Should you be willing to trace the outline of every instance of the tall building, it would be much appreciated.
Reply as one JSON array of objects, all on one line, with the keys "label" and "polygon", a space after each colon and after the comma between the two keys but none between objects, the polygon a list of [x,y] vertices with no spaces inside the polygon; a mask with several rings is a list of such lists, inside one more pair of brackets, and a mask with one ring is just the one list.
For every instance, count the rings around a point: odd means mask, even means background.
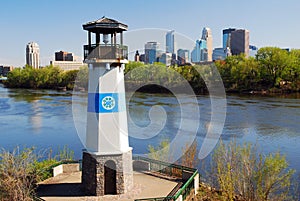
[{"label": "tall building", "polygon": [[193,63],[199,62],[208,61],[207,44],[206,40],[201,39],[196,41],[196,44],[194,48],[191,53],[191,59]]},{"label": "tall building", "polygon": [[230,47],[232,55],[238,55],[242,53],[244,53],[246,56],[247,58],[249,55],[249,31],[244,29],[239,29],[232,32],[231,31]]},{"label": "tall building", "polygon": [[159,47],[159,43],[155,42],[147,42],[145,45],[145,63],[154,64],[152,63],[156,62],[158,57],[159,51],[158,52]]},{"label": "tall building", "polygon": [[74,58],[73,53],[71,53],[63,51],[58,51],[60,52],[55,52],[55,61],[74,61]]},{"label": "tall building", "polygon": [[224,29],[223,32],[223,47],[224,51],[227,47],[230,47],[231,33],[235,31],[237,29],[233,28],[227,28],[229,29]]},{"label": "tall building", "polygon": [[212,41],[212,34],[210,28],[205,27],[202,31],[202,35],[201,39],[197,40],[196,43],[196,44],[191,54],[192,62],[194,63],[199,62],[203,62],[212,61],[213,48]]},{"label": "tall building", "polygon": [[163,63],[167,66],[170,66],[172,63],[172,53],[162,53],[162,54],[159,58],[159,62]]},{"label": "tall building", "polygon": [[40,65],[40,51],[39,46],[38,44],[34,42],[31,42],[27,44],[26,49],[26,64],[33,67],[33,68],[38,69]]},{"label": "tall building", "polygon": [[234,55],[238,55],[242,53],[244,53],[248,58],[249,54],[249,31],[245,29],[228,28],[223,30],[223,47],[224,51],[226,51],[230,50],[230,54]]},{"label": "tall building", "polygon": [[166,37],[166,53],[170,53],[175,54],[175,43],[174,30],[167,32]]},{"label": "tall building", "polygon": [[212,33],[210,28],[205,27],[204,29],[203,27],[202,35],[202,39],[206,41],[207,56],[207,60],[205,61],[212,61],[213,45]]},{"label": "tall building", "polygon": [[188,50],[182,49],[178,49],[177,52],[177,56],[178,64],[180,65],[184,65],[190,61],[190,51]]}]

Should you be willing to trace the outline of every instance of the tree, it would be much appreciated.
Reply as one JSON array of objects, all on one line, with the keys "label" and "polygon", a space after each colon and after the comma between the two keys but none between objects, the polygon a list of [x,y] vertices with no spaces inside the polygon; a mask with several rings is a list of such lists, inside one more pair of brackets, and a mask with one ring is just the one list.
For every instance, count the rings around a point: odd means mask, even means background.
[{"label": "tree", "polygon": [[265,78],[267,83],[270,83],[271,87],[278,86],[280,81],[282,80],[283,73],[284,69],[291,65],[290,64],[289,55],[287,51],[276,47],[265,47],[259,49],[256,56],[258,63],[259,61],[260,68],[260,72],[263,78]]},{"label": "tree", "polygon": [[68,70],[70,71],[65,71],[61,73],[60,74],[61,79],[60,77],[60,79],[61,81],[59,85],[63,87],[67,87],[67,89],[72,89],[74,88],[75,80],[79,71],[77,70]]},{"label": "tree", "polygon": [[285,81],[289,81],[290,82],[294,85],[293,87],[297,88],[297,82],[299,82],[300,80],[300,50],[298,49],[293,49],[289,54],[289,58],[290,64],[288,67],[283,70],[282,76]]}]

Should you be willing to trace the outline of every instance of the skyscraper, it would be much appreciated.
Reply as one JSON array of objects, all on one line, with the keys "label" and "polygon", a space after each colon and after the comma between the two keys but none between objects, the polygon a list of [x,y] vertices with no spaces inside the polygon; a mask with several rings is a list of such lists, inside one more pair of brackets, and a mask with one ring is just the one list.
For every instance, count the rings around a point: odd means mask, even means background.
[{"label": "skyscraper", "polygon": [[203,27],[202,35],[202,39],[206,41],[206,45],[207,59],[204,61],[212,61],[213,45],[212,33],[210,28],[205,27],[204,29]]},{"label": "skyscraper", "polygon": [[155,42],[147,42],[145,45],[145,63],[146,63],[152,64],[157,61],[159,45],[159,43]]},{"label": "skyscraper", "polygon": [[249,31],[244,29],[240,29],[233,31],[231,34],[230,47],[232,55],[238,55],[242,53],[244,53],[246,56],[247,58],[249,55]]},{"label": "skyscraper", "polygon": [[212,41],[212,34],[210,28],[205,27],[204,29],[203,27],[201,39],[196,40],[196,44],[191,54],[192,62],[201,62],[212,61],[213,48]]},{"label": "skyscraper", "polygon": [[175,52],[175,43],[174,34],[174,30],[167,32],[166,37],[166,53],[170,53],[174,54]]},{"label": "skyscraper", "polygon": [[227,47],[231,48],[230,47],[231,33],[235,31],[237,29],[233,28],[227,28],[229,29],[224,29],[223,32],[223,47],[224,51]]},{"label": "skyscraper", "polygon": [[249,31],[245,29],[241,29],[229,28],[223,30],[223,46],[224,52],[227,51],[227,52],[230,51],[232,55],[238,55],[242,53],[244,53],[248,58],[249,54]]},{"label": "skyscraper", "polygon": [[33,68],[38,69],[40,65],[40,51],[39,46],[38,44],[34,42],[31,42],[27,44],[26,49],[26,64],[33,67]]},{"label": "skyscraper", "polygon": [[201,39],[196,41],[196,44],[194,48],[191,53],[191,59],[193,63],[205,61],[208,61],[207,45],[207,41],[203,39]]}]

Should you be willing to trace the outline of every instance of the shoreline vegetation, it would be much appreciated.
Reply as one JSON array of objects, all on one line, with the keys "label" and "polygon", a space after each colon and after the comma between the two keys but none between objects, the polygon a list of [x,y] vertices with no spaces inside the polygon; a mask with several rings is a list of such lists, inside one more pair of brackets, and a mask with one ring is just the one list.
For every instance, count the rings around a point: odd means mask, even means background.
[{"label": "shoreline vegetation", "polygon": [[[239,144],[234,140],[226,143],[221,140],[212,153],[212,157],[209,164],[201,164],[205,175],[201,175],[200,186],[197,197],[197,201],[221,201],[225,200],[232,201],[263,201],[274,200],[278,201],[289,200],[299,200],[299,181],[295,175],[295,170],[290,168],[285,156],[278,151],[267,155],[261,154],[258,147],[250,143]],[[202,162],[198,159],[197,140],[190,145],[185,145],[182,151],[183,155],[175,164],[193,168],[198,166],[198,164]],[[152,159],[163,161],[172,160],[172,151],[169,145],[170,139],[162,139],[159,145],[155,146],[149,145],[148,148],[149,153],[148,157]]]},{"label": "shoreline vegetation", "polygon": [[[141,92],[156,93],[170,93],[170,91],[182,92],[186,92],[187,84],[192,87],[195,94],[208,94],[207,83],[222,82],[227,93],[254,94],[279,94],[296,93],[300,92],[300,50],[296,49],[289,52],[275,47],[265,47],[258,50],[256,57],[252,57],[246,58],[243,54],[235,56],[229,56],[223,61],[216,61],[211,64],[201,65],[170,66],[168,67],[162,63],[146,64],[139,62],[131,62],[125,66],[125,82],[127,90],[137,89]],[[3,82],[6,87],[11,88],[48,89],[65,90],[71,90],[74,88],[81,90],[87,90],[88,82],[88,68],[83,66],[80,70],[62,71],[59,67],[49,66],[39,69],[34,69],[27,65],[25,68],[16,68],[8,74],[7,80]],[[214,76],[220,73],[220,77]]]},{"label": "shoreline vegetation", "polygon": [[74,152],[64,145],[63,149],[59,149],[55,156],[52,155],[53,151],[52,149],[44,150],[37,150],[33,147],[28,148],[26,147],[21,148],[17,147],[12,150],[6,150],[2,148],[0,151],[0,201],[28,201],[35,200],[36,192],[37,187],[39,182],[47,179],[53,176],[52,173],[52,167],[59,165],[61,161],[73,161]]},{"label": "shoreline vegetation", "polygon": [[[200,186],[197,197],[197,201],[221,201],[225,200],[232,201],[263,201],[274,200],[278,201],[291,200],[299,200],[299,180],[295,179],[295,170],[291,169],[285,157],[278,151],[267,155],[261,154],[256,146],[249,143],[239,145],[235,140],[228,143],[220,142],[213,152],[210,166],[203,166],[206,175],[201,177]],[[23,148],[17,147],[11,151],[3,149],[0,152],[0,200],[34,200],[39,182],[47,179],[53,176],[51,171],[54,166],[59,165],[61,161],[73,161],[74,152],[70,150],[66,145],[55,157],[52,157],[52,149],[42,152],[33,148]],[[197,140],[190,145],[186,145],[182,150],[183,155],[175,164],[193,168],[200,162],[197,156]],[[164,161],[171,157],[172,151],[169,146],[170,141],[166,139],[161,141],[159,145],[155,147],[150,145],[148,147],[149,152],[147,157],[157,160]]]}]

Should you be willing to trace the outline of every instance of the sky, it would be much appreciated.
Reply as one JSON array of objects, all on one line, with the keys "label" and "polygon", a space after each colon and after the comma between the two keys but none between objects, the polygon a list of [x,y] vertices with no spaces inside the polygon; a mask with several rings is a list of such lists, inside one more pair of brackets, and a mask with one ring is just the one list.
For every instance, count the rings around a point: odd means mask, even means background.
[{"label": "sky", "polygon": [[[128,37],[131,41],[124,39],[125,43],[133,44],[139,42],[129,34],[144,35],[149,30],[157,29],[164,33],[168,30],[173,30],[192,41],[197,40],[201,35],[203,27],[209,27],[212,31],[214,47],[221,47],[222,41],[222,30],[230,27],[248,29],[250,33],[250,44],[260,47],[271,46],[300,49],[300,0],[294,0],[211,0],[207,1],[201,0],[111,0],[105,1],[101,0],[11,0],[0,2],[0,65],[12,65],[16,67],[25,66],[25,48],[27,43],[33,41],[38,43],[40,47],[41,65],[49,65],[50,60],[53,60],[54,52],[61,50],[71,52],[78,56],[83,56],[83,45],[87,43],[87,34],[82,28],[82,24],[98,19],[104,16],[115,19],[128,25]],[[141,48],[145,44],[141,41]]]}]

